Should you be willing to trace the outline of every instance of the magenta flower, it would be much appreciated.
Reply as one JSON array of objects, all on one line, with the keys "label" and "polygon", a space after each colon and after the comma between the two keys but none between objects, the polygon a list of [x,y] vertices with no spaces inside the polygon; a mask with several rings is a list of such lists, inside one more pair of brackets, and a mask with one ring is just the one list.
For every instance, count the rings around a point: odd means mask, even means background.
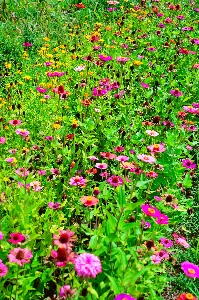
[{"label": "magenta flower", "polygon": [[61,207],[59,202],[49,202],[48,205],[48,207],[54,210],[57,210],[61,208],[59,207]]},{"label": "magenta flower", "polygon": [[168,252],[164,249],[163,249],[159,251],[156,255],[160,257],[161,260],[166,259],[170,258],[169,257]]},{"label": "magenta flower", "polygon": [[101,169],[107,169],[108,165],[105,163],[96,163],[95,166],[96,168]]},{"label": "magenta flower", "polygon": [[183,93],[177,89],[173,90],[172,91],[171,89],[170,94],[176,97],[178,97],[183,95]]},{"label": "magenta flower", "polygon": [[172,127],[174,127],[174,125],[171,121],[167,120],[166,120],[162,122],[162,124],[169,128]]},{"label": "magenta flower", "polygon": [[182,31],[193,31],[195,29],[192,27],[184,27],[183,26]]},{"label": "magenta flower", "polygon": [[54,242],[53,240],[53,244],[58,246],[59,247],[66,248],[70,248],[74,246],[73,243],[74,242],[76,241],[76,237],[74,232],[67,229],[68,230],[59,230],[59,235],[54,234],[53,236]]},{"label": "magenta flower", "polygon": [[75,259],[74,263],[75,267],[75,272],[76,270],[77,274],[79,277],[88,278],[93,277],[91,278],[96,278],[97,275],[102,272],[102,268],[101,263],[98,257],[92,254],[88,253],[82,253]]},{"label": "magenta flower", "polygon": [[159,256],[154,254],[155,255],[153,255],[150,257],[153,264],[160,264],[162,260]]},{"label": "magenta flower", "polygon": [[140,83],[143,88],[149,88],[151,87],[147,84],[143,82]]},{"label": "magenta flower", "polygon": [[54,139],[53,136],[46,136],[45,139],[51,141]]},{"label": "magenta flower", "polygon": [[46,93],[47,91],[47,89],[43,88],[40,86],[39,86],[35,89],[39,92],[42,93]]},{"label": "magenta flower", "polygon": [[183,106],[183,109],[187,112],[191,113],[192,114],[199,114],[199,108],[196,108],[192,106]]},{"label": "magenta flower", "polygon": [[20,243],[24,241],[25,241],[25,236],[18,232],[19,233],[11,233],[10,235],[11,239],[8,240],[9,243],[16,244]]},{"label": "magenta flower", "polygon": [[188,159],[183,159],[182,162],[183,167],[187,168],[188,169],[196,169],[197,166],[194,162],[187,158]]},{"label": "magenta flower", "polygon": [[117,152],[123,152],[125,148],[122,146],[116,146],[118,147],[114,147],[114,150]]},{"label": "magenta flower", "polygon": [[101,49],[102,47],[98,45],[99,46],[95,45],[97,46],[93,46],[93,50],[95,50],[96,51]]},{"label": "magenta flower", "polygon": [[184,272],[186,275],[187,276],[191,278],[199,278],[199,266],[187,261],[186,261],[182,263],[181,262],[181,267]]},{"label": "magenta flower", "polygon": [[167,225],[168,224],[168,220],[169,220],[168,216],[163,214],[160,214],[156,220],[155,222],[158,224],[163,225]]},{"label": "magenta flower", "polygon": [[147,51],[153,52],[157,49],[154,47],[150,47],[146,49],[149,50]]},{"label": "magenta flower", "polygon": [[119,155],[121,156],[116,157],[116,160],[120,162],[127,162],[129,159],[129,157],[124,155]]},{"label": "magenta flower", "polygon": [[71,290],[71,287],[69,285],[65,285],[60,288],[59,297],[62,299],[66,299],[74,294],[76,290],[75,289]]},{"label": "magenta flower", "polygon": [[151,152],[151,154],[158,153],[166,151],[166,148],[164,147],[164,143],[160,143],[162,144],[156,144],[148,146],[147,145],[147,150],[148,148]]},{"label": "magenta flower", "polygon": [[107,94],[107,90],[103,88],[99,87],[95,87],[94,89],[93,87],[92,94],[92,95],[97,97],[101,96],[105,96],[103,95]]},{"label": "magenta flower", "polygon": [[32,45],[32,43],[28,42],[24,42],[22,45],[25,47],[31,47]]},{"label": "magenta flower", "polygon": [[30,182],[30,187],[32,187],[32,190],[36,192],[40,192],[38,191],[42,190],[43,187],[42,187],[40,182],[36,180],[37,181]]},{"label": "magenta flower", "polygon": [[125,93],[125,92],[126,91],[122,90],[120,91],[114,95],[114,98],[118,99],[122,98]]},{"label": "magenta flower", "polygon": [[2,144],[6,143],[6,138],[4,137],[0,137],[0,144]]},{"label": "magenta flower", "polygon": [[76,259],[76,255],[73,251],[72,253],[70,248],[61,247],[56,251],[57,250],[52,250],[51,252],[51,256],[54,260],[54,263],[55,261],[57,267],[62,268],[60,267],[65,267],[68,262],[73,263],[74,263],[75,257]]},{"label": "magenta flower", "polygon": [[99,159],[97,157],[93,156],[89,156],[89,159],[93,161],[97,161]]},{"label": "magenta flower", "polygon": [[139,159],[143,161],[143,162],[147,162],[151,164],[155,163],[156,161],[156,159],[152,156],[147,155],[143,154],[140,154],[136,157]]},{"label": "magenta flower", "polygon": [[16,134],[21,135],[23,137],[27,137],[30,133],[28,130],[24,129],[18,129],[14,132],[16,132]]},{"label": "magenta flower", "polygon": [[148,204],[144,204],[141,206],[143,213],[144,213],[148,216],[154,217],[158,217],[162,214],[161,213],[157,208],[152,206]]},{"label": "magenta flower", "polygon": [[17,126],[22,124],[21,120],[10,120],[9,123],[10,125]]},{"label": "magenta flower", "polygon": [[116,11],[118,9],[115,7],[112,8],[111,6],[110,8],[106,9],[111,12],[114,11]]},{"label": "magenta flower", "polygon": [[128,300],[136,300],[136,299],[132,297],[132,296],[128,294],[125,294],[121,293],[123,294],[119,294],[113,299],[116,300],[125,300],[123,299]]},{"label": "magenta flower", "polygon": [[141,220],[141,225],[139,226],[143,227],[144,230],[146,230],[150,228],[151,226],[150,222],[146,222],[145,220]]},{"label": "magenta flower", "polygon": [[52,174],[56,176],[60,175],[60,173],[59,169],[55,168],[51,168],[50,170],[51,174]]},{"label": "magenta flower", "polygon": [[123,185],[124,182],[121,177],[116,175],[113,175],[106,180],[111,186],[116,187],[120,185]]},{"label": "magenta flower", "polygon": [[16,162],[16,158],[14,157],[8,157],[10,158],[6,158],[5,161],[9,163],[15,163]]},{"label": "magenta flower", "polygon": [[102,54],[99,54],[98,56],[100,60],[104,61],[108,61],[112,60],[112,57],[110,56],[106,56]]},{"label": "magenta flower", "polygon": [[170,248],[174,245],[173,244],[172,240],[170,240],[166,238],[160,238],[160,243],[166,248]]},{"label": "magenta flower", "polygon": [[190,244],[185,240],[187,239],[183,238],[178,237],[178,239],[177,237],[175,241],[178,245],[179,244],[185,248],[189,248],[190,246]]},{"label": "magenta flower", "polygon": [[45,62],[44,65],[47,66],[51,66],[52,64],[52,62]]},{"label": "magenta flower", "polygon": [[154,199],[159,202],[160,200],[161,202],[162,198],[158,196],[154,196]]},{"label": "magenta flower", "polygon": [[182,15],[177,16],[175,17],[180,20],[184,20],[184,16]]},{"label": "magenta flower", "polygon": [[69,184],[75,186],[85,186],[87,180],[81,176],[74,176],[76,177],[72,177],[69,181]]},{"label": "magenta flower", "polygon": [[121,57],[116,57],[116,60],[121,63],[125,63],[130,60],[128,57],[123,57],[119,56]]},{"label": "magenta flower", "polygon": [[4,236],[4,235],[0,230],[0,240],[3,240]]},{"label": "magenta flower", "polygon": [[158,173],[157,173],[153,171],[149,171],[151,172],[146,172],[146,177],[155,178],[159,177],[158,176]]},{"label": "magenta flower", "polygon": [[29,171],[27,169],[23,168],[18,168],[15,172],[16,174],[22,177],[27,177],[29,175]]},{"label": "magenta flower", "polygon": [[37,173],[41,176],[42,176],[46,175],[46,171],[44,170],[38,170]]},{"label": "magenta flower", "polygon": [[3,263],[1,259],[0,262],[0,277],[4,277],[8,272],[8,269],[6,265],[4,264]]},{"label": "magenta flower", "polygon": [[33,256],[31,251],[29,249],[25,248],[24,249],[20,248],[14,248],[12,251],[11,249],[8,255],[9,262],[18,264],[19,266],[23,266],[24,264],[29,263]]}]

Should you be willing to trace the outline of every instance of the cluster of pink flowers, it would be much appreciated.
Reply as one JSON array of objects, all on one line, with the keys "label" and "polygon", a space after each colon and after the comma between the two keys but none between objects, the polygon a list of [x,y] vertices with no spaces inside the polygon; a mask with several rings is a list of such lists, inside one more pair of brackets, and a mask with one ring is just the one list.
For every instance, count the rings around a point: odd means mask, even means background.
[{"label": "cluster of pink flowers", "polygon": [[169,220],[167,215],[162,214],[157,208],[152,206],[148,204],[143,204],[141,207],[143,212],[148,216],[156,218],[156,221],[154,221],[158,224],[160,224],[164,225],[168,224],[168,220]]},{"label": "cluster of pink flowers", "polygon": [[109,78],[104,78],[103,80],[102,78],[99,84],[101,84],[97,87],[94,87],[92,91],[92,95],[97,97],[106,95],[109,91],[118,89],[120,87],[119,83],[115,81],[112,83],[111,83]]}]

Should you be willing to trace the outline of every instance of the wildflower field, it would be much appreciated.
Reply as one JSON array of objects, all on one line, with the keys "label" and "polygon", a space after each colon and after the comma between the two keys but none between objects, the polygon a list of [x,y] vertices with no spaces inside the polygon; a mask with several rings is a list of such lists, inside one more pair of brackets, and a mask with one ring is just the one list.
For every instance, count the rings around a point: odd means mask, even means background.
[{"label": "wildflower field", "polygon": [[70,0],[2,0],[1,6],[0,65],[1,88],[0,93],[0,150],[1,154],[0,191],[0,300],[59,300],[63,299],[112,300],[199,300],[199,204],[198,189],[199,139],[198,132],[199,110],[199,1],[181,0],[169,2],[162,0],[122,0],[118,1]]}]

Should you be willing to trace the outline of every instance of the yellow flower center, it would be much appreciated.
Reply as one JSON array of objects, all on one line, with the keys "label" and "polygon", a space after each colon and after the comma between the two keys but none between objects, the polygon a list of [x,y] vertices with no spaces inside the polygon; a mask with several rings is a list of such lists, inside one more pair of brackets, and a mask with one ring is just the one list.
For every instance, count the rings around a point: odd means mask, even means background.
[{"label": "yellow flower center", "polygon": [[88,201],[86,202],[92,202],[92,196],[88,196],[86,200]]},{"label": "yellow flower center", "polygon": [[190,268],[188,268],[188,273],[191,274],[195,274],[196,273],[194,269]]},{"label": "yellow flower center", "polygon": [[156,213],[155,212],[155,210],[151,208],[148,208],[148,212],[152,214]]},{"label": "yellow flower center", "polygon": [[154,150],[158,150],[159,149],[159,145],[158,144],[154,144]]},{"label": "yellow flower center", "polygon": [[195,298],[194,297],[192,294],[188,293],[187,295],[186,293],[186,298],[187,300],[191,300]]}]

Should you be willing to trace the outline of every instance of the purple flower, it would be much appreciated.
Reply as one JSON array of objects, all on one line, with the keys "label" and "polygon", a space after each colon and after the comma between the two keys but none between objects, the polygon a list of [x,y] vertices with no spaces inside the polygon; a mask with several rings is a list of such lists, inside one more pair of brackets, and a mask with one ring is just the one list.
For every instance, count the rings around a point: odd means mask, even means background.
[{"label": "purple flower", "polygon": [[108,8],[108,11],[113,12],[111,11],[116,11],[118,9],[115,7],[111,8]]},{"label": "purple flower", "polygon": [[99,54],[98,56],[100,60],[104,61],[108,61],[112,60],[112,56],[106,56],[102,54]]},{"label": "purple flower", "polygon": [[149,88],[151,87],[147,84],[143,82],[140,83],[143,88]]},{"label": "purple flower", "polygon": [[147,51],[153,52],[157,49],[154,47],[150,47],[146,49],[149,50]]},{"label": "purple flower", "polygon": [[123,299],[128,300],[136,300],[136,299],[132,297],[132,296],[128,294],[125,294],[121,293],[123,294],[119,294],[113,299],[116,300],[125,300]]},{"label": "purple flower", "polygon": [[165,28],[165,25],[163,23],[159,23],[158,27],[159,26],[161,28]]},{"label": "purple flower", "polygon": [[71,287],[69,285],[65,285],[60,288],[59,297],[62,299],[66,299],[75,293],[75,289],[71,290]]},{"label": "purple flower", "polygon": [[60,209],[60,203],[58,202],[49,202],[48,205],[48,207],[54,210],[56,210]]},{"label": "purple flower", "polygon": [[107,90],[100,87],[95,87],[92,92],[92,95],[97,97],[101,96],[105,96],[103,95],[107,94]]},{"label": "purple flower", "polygon": [[107,179],[107,181],[111,186],[116,187],[120,185],[123,185],[124,182],[121,177],[116,175],[113,175]]},{"label": "purple flower", "polygon": [[183,159],[182,162],[183,167],[187,168],[188,169],[196,169],[197,166],[194,162],[187,158],[188,159]]},{"label": "purple flower", "polygon": [[183,93],[177,89],[173,90],[172,91],[171,89],[170,94],[176,97],[178,97],[183,95]]},{"label": "purple flower", "polygon": [[186,27],[182,28],[182,31],[193,31],[195,29],[192,27]]},{"label": "purple flower", "polygon": [[167,238],[160,238],[160,243],[166,248],[171,248],[173,244],[172,240],[168,240]]},{"label": "purple flower", "polygon": [[125,93],[125,92],[126,91],[122,90],[120,91],[114,95],[114,98],[118,99],[122,98]]},{"label": "purple flower", "polygon": [[52,141],[53,140],[53,136],[46,136],[45,139],[46,140]]},{"label": "purple flower", "polygon": [[25,47],[31,47],[33,45],[29,42],[24,42],[22,45]]},{"label": "purple flower", "polygon": [[37,91],[41,93],[44,93],[48,90],[39,86],[36,88]]},{"label": "purple flower", "polygon": [[187,261],[186,261],[182,263],[181,262],[181,267],[184,272],[186,275],[187,276],[191,278],[199,278],[199,266]]},{"label": "purple flower", "polygon": [[146,230],[150,228],[151,226],[150,222],[146,222],[145,220],[141,220],[141,227],[143,227],[143,230]]},{"label": "purple flower", "polygon": [[75,267],[75,271],[76,271],[78,276],[85,278],[91,278],[89,277],[96,278],[97,275],[102,272],[102,268],[101,263],[98,257],[92,254],[88,253],[82,253],[75,259],[74,263]]}]

